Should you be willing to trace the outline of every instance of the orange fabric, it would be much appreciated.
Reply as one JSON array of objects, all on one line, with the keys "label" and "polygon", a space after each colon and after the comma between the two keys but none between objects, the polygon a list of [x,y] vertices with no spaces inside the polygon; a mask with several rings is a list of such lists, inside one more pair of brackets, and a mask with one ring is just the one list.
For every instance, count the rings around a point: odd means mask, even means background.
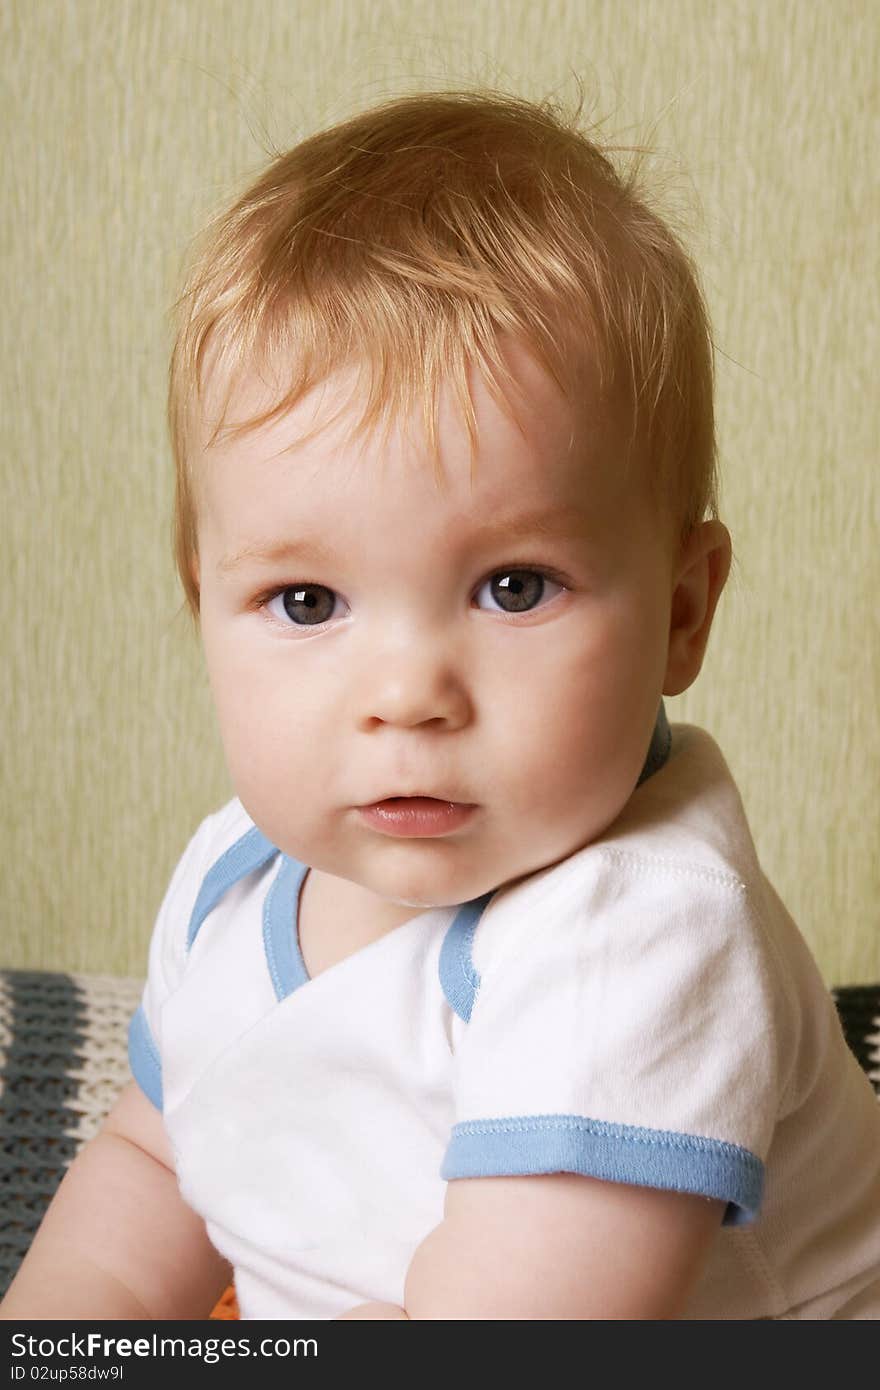
[{"label": "orange fabric", "polygon": [[234,1286],[230,1285],[223,1294],[210,1315],[210,1319],[219,1319],[228,1320],[239,1319],[240,1316],[235,1293]]}]

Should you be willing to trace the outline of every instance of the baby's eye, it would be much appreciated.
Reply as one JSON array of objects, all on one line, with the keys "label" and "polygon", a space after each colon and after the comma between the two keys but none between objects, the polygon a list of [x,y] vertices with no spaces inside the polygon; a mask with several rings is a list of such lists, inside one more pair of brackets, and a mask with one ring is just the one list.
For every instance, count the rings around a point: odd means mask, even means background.
[{"label": "baby's eye", "polygon": [[306,627],[319,625],[329,620],[334,615],[336,594],[332,589],[317,583],[305,583],[286,586],[267,599],[265,606],[270,615],[286,626]]},{"label": "baby's eye", "polygon": [[490,590],[492,599],[501,605],[501,610],[506,613],[518,613],[532,610],[544,595],[548,584],[560,590],[564,587],[544,572],[525,568],[510,569],[497,571],[477,590],[479,595],[487,586]]}]

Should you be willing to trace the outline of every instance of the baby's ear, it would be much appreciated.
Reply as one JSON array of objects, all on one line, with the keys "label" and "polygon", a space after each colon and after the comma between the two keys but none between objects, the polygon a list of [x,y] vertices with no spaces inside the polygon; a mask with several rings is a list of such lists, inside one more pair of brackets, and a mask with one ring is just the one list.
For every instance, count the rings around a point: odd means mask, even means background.
[{"label": "baby's ear", "polygon": [[728,530],[718,519],[701,522],[691,534],[679,557],[671,608],[667,668],[662,694],[673,696],[681,693],[693,683],[700,672],[717,603],[728,577],[732,560],[732,545]]}]

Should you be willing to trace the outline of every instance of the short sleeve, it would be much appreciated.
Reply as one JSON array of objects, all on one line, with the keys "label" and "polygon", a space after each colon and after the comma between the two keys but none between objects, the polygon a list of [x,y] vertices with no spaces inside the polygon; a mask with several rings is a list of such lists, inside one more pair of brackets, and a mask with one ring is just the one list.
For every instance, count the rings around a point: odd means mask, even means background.
[{"label": "short sleeve", "polygon": [[131,1019],[128,1035],[129,1064],[134,1078],[146,1096],[158,1109],[162,1110],[162,1073],[159,1043],[161,1011],[165,1001],[179,984],[185,965],[189,922],[204,874],[209,864],[218,820],[222,813],[218,812],[205,818],[195,832],[175,868],[156,917],[149,949],[147,977],[140,1005]]},{"label": "short sleeve", "polygon": [[494,946],[481,962],[474,941],[479,983],[469,1021],[457,1042],[454,1075],[454,1123],[440,1174],[446,1178],[572,1172],[612,1181],[706,1195],[727,1201],[724,1224],[749,1224],[760,1211],[766,1157],[779,1108],[776,1009],[782,1005],[783,983],[744,884],[722,872],[608,850],[593,850],[556,882],[549,877],[532,895],[499,902],[487,937]]}]

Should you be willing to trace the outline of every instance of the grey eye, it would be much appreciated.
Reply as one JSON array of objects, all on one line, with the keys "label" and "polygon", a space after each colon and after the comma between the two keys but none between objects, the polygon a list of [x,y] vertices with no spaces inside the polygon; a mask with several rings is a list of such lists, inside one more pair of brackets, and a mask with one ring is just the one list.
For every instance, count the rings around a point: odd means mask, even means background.
[{"label": "grey eye", "polygon": [[547,584],[554,585],[558,590],[562,587],[538,571],[527,569],[511,569],[497,572],[481,587],[479,593],[488,586],[493,601],[497,602],[503,612],[512,613],[529,611],[537,605],[544,596]]},{"label": "grey eye", "polygon": [[279,603],[284,613],[293,625],[302,626],[319,625],[329,619],[335,610],[335,592],[321,584],[306,584],[299,586],[288,586],[277,594],[267,606],[272,616],[281,617],[280,613],[272,608]]}]

